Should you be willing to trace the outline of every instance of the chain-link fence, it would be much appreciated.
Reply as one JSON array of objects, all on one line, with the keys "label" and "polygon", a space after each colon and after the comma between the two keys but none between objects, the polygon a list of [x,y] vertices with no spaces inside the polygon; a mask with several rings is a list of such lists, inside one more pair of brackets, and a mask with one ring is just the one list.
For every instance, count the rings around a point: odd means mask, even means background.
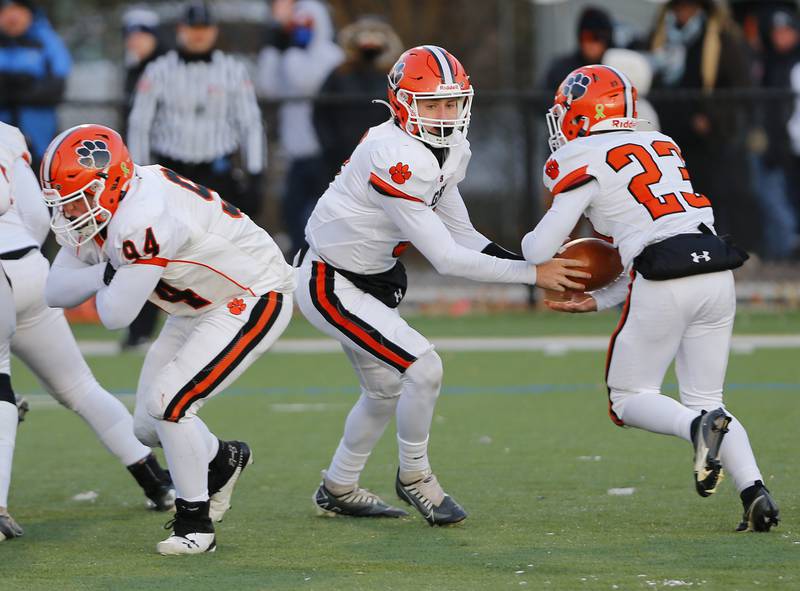
[{"label": "chain-link fence", "polygon": [[[707,93],[695,91],[656,91],[648,97],[658,115],[662,131],[673,137],[682,150],[696,190],[707,195],[713,201],[719,230],[730,234],[760,260],[781,265],[779,273],[800,274],[800,245],[798,241],[797,215],[800,208],[799,156],[800,138],[796,146],[790,131],[796,123],[800,128],[800,114],[795,122],[795,96],[781,90],[739,89]],[[468,175],[460,187],[477,228],[500,243],[513,248],[542,215],[544,204],[540,169],[548,154],[544,113],[552,98],[548,92],[477,92],[469,135],[473,154]],[[273,232],[280,232],[279,200],[284,169],[281,146],[275,134],[277,103],[264,102],[262,107],[268,130],[270,159],[268,179],[264,188],[265,212],[260,222]],[[103,101],[65,102],[60,109],[62,126],[91,121],[120,125],[122,103]],[[368,103],[374,96],[317,97],[334,108]],[[774,267],[760,265],[765,272]]]}]

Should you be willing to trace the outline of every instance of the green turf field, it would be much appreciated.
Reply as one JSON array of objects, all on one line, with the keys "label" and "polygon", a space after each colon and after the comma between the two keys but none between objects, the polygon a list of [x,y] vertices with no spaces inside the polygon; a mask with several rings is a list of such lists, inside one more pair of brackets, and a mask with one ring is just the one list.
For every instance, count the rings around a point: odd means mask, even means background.
[{"label": "green turf field", "polygon": [[[309,500],[340,436],[343,420],[356,395],[355,379],[342,354],[266,355],[228,392],[209,403],[201,413],[218,436],[248,440],[254,450],[255,463],[243,476],[226,520],[218,528],[218,552],[200,557],[159,557],[153,545],[165,536],[165,516],[147,512],[131,477],[96,442],[80,419],[38,395],[19,432],[10,507],[27,532],[24,538],[0,544],[0,568],[4,589],[238,589],[380,590],[387,589],[656,589],[679,587],[728,590],[800,589],[800,476],[797,459],[800,412],[799,349],[775,350],[732,355],[728,376],[728,406],[747,426],[763,472],[782,510],[783,523],[769,534],[733,534],[741,509],[729,480],[716,496],[702,500],[692,489],[690,445],[680,440],[615,427],[606,416],[602,352],[550,356],[538,353],[443,353],[445,381],[432,432],[432,462],[443,483],[471,514],[463,525],[448,529],[429,528],[420,516],[390,522],[317,518]],[[413,320],[431,336],[552,334],[557,332],[602,334],[615,324],[613,316],[575,317],[513,315]],[[361,482],[392,501],[396,446],[391,429],[376,448]],[[100,380],[116,393],[133,391],[141,355],[89,359]],[[740,317],[738,329],[751,333],[797,332],[797,314]],[[14,364],[15,387],[22,392],[39,391],[32,377]],[[303,323],[297,323],[290,336],[317,336]],[[631,496],[610,496],[608,488],[635,487]],[[97,491],[95,502],[73,501],[74,494]],[[88,339],[101,336],[92,328],[78,331]],[[674,393],[674,378],[669,376],[667,390]]]}]

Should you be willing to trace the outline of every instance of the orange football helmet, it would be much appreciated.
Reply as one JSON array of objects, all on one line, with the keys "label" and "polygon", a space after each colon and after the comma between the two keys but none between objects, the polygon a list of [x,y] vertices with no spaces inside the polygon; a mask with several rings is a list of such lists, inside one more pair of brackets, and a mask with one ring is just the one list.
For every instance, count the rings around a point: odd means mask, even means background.
[{"label": "orange football helmet", "polygon": [[549,145],[552,153],[573,139],[587,136],[594,132],[602,131],[635,130],[641,120],[637,119],[637,106],[638,94],[636,89],[625,75],[613,67],[602,65],[588,65],[573,70],[560,85],[555,95],[554,104],[549,110],[546,116],[549,134]]},{"label": "orange football helmet", "polygon": [[[388,104],[396,122],[406,133],[434,147],[452,147],[462,142],[466,136],[470,122],[472,101],[474,94],[468,75],[460,62],[452,54],[437,46],[425,45],[409,49],[400,56],[388,75]],[[458,113],[455,119],[433,119],[419,116],[417,101],[421,99],[447,99],[458,98]]]},{"label": "orange football helmet", "polygon": [[[91,240],[107,226],[129,186],[134,170],[133,162],[121,137],[116,131],[101,125],[83,124],[64,131],[53,140],[45,151],[40,169],[40,179],[46,204],[55,211],[50,224],[54,232],[73,246],[79,246]],[[86,210],[77,216],[69,217],[64,213],[64,204],[82,201]]]}]

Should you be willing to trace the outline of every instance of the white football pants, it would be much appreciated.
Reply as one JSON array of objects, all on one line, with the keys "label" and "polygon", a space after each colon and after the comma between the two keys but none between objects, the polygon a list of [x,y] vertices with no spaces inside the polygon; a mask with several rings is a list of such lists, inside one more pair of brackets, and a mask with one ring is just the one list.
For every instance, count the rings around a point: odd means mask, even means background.
[{"label": "white football pants", "polygon": [[[610,415],[615,423],[680,437],[690,441],[690,424],[700,411],[724,407],[723,390],[736,305],[733,272],[725,271],[664,281],[650,281],[636,273],[618,326],[609,345],[606,376],[609,391]],[[733,478],[739,491],[761,478],[744,428],[734,416],[722,445],[720,457],[724,468]],[[660,393],[665,373],[674,358],[681,402]]]},{"label": "white football pants", "polygon": [[219,306],[199,316],[170,316],[146,355],[138,384],[134,424],[135,435],[146,445],[163,447],[178,497],[188,501],[203,501],[207,499],[207,469],[217,450],[217,439],[196,414],[204,403],[229,386],[254,362],[274,344],[287,327],[292,315],[292,295],[270,292],[261,297],[241,296],[243,307]]},{"label": "white football pants", "polygon": [[361,396],[347,418],[343,437],[326,476],[339,485],[354,485],[371,452],[392,416],[396,416],[397,424],[400,467],[402,472],[414,472],[428,469],[427,443],[436,401],[440,391],[443,371],[441,361],[430,342],[403,319],[396,308],[390,308],[371,295],[362,291],[324,262],[310,249],[298,271],[297,302],[303,314],[315,327],[340,342],[360,381]]},{"label": "white football pants", "polygon": [[20,259],[2,261],[12,285],[17,327],[11,342],[11,350],[37,377],[47,392],[61,404],[81,416],[94,431],[104,446],[126,466],[136,463],[150,453],[150,449],[141,444],[133,434],[133,418],[121,401],[100,386],[82,356],[62,310],[47,307],[44,296],[44,289],[50,264],[38,250],[33,250]]}]

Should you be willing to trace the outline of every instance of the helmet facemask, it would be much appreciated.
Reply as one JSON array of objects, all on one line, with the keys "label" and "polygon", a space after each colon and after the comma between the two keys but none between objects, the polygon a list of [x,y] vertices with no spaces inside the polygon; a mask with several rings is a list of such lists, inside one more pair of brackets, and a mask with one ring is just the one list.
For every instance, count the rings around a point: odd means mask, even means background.
[{"label": "helmet facemask", "polygon": [[556,152],[559,148],[565,145],[568,141],[561,128],[561,124],[568,110],[560,103],[556,103],[550,108],[546,114],[546,120],[549,134],[548,141],[549,146],[552,153]]},{"label": "helmet facemask", "polygon": [[[441,85],[436,92],[412,92],[402,89],[396,90],[397,103],[406,111],[407,116],[404,130],[410,135],[434,147],[441,148],[449,148],[462,144],[467,135],[471,117],[471,109],[474,92],[471,87],[465,90],[456,84],[451,85]],[[420,116],[418,101],[427,99],[440,100],[457,100],[458,105],[456,118],[452,119],[429,118]]]},{"label": "helmet facemask", "polygon": [[[46,205],[55,211],[50,225],[55,234],[63,239],[69,246],[78,247],[90,241],[107,226],[111,219],[113,213],[100,204],[100,198],[105,188],[105,178],[96,178],[80,189],[63,197],[55,188],[44,188],[42,192]],[[68,217],[64,211],[64,205],[81,201],[85,207],[85,211],[74,218]]]}]

